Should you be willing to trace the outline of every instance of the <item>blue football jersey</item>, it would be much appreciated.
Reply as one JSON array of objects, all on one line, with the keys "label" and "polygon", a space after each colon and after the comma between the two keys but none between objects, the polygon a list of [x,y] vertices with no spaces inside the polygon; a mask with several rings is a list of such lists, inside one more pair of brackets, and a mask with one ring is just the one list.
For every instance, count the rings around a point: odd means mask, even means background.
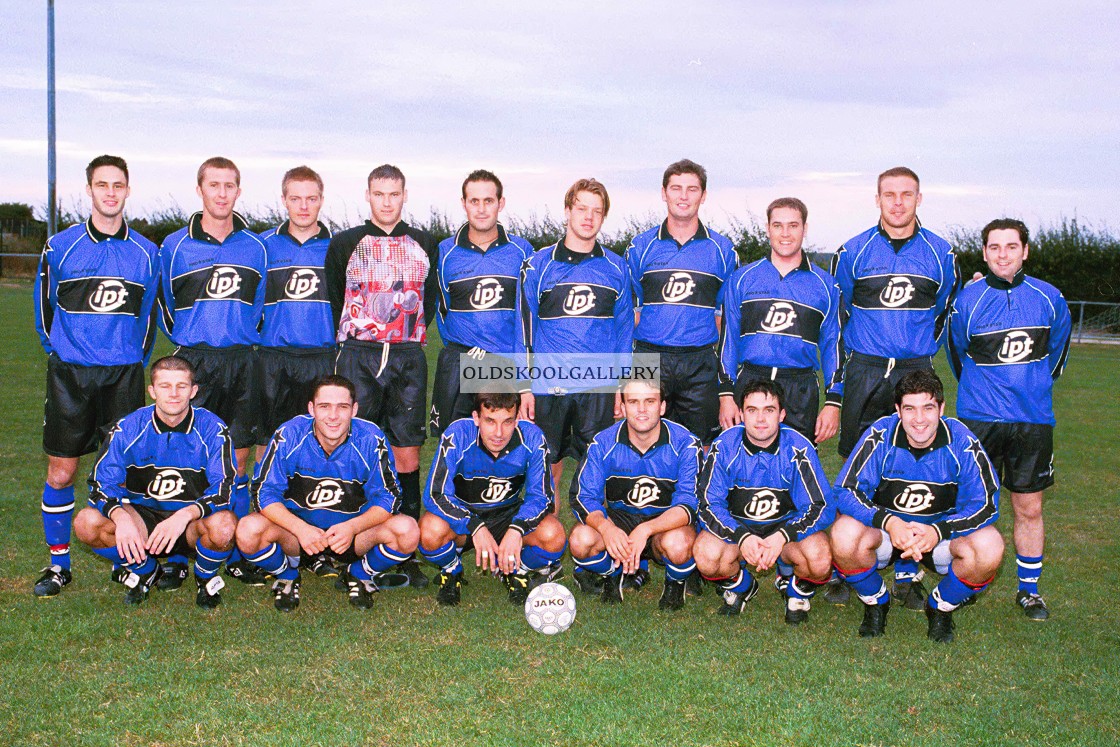
[{"label": "blue football jersey", "polygon": [[326,285],[324,265],[327,251],[332,235],[329,229],[320,222],[317,235],[301,243],[291,236],[289,222],[285,222],[261,235],[268,254],[260,345],[267,347],[330,348],[335,345],[335,327]]}]

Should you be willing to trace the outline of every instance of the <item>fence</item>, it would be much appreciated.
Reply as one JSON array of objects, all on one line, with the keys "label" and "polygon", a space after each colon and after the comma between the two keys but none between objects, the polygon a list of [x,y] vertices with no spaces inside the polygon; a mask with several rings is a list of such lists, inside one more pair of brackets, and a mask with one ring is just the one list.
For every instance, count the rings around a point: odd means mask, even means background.
[{"label": "fence", "polygon": [[1069,304],[1073,322],[1072,337],[1073,342],[1120,344],[1120,304],[1100,302],[1070,301]]}]

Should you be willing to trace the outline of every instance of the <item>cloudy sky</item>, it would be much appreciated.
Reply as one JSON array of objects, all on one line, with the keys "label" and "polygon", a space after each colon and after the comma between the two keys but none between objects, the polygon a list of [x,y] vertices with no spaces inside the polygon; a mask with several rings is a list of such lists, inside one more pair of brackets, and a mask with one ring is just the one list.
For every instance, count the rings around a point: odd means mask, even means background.
[{"label": "cloudy sky", "polygon": [[[889,166],[908,164],[922,176],[924,202],[919,214],[929,227],[976,226],[997,215],[1016,215],[1035,226],[1066,215],[1112,226],[1120,195],[1120,56],[1114,50],[1120,7],[1112,3],[688,2],[291,2],[274,0],[172,3],[59,1],[56,8],[59,193],[67,207],[81,204],[84,163],[104,151],[125,156],[131,165],[134,214],[175,203],[195,209],[194,170],[209,155],[226,154],[242,167],[244,207],[276,205],[282,171],[303,162],[322,172],[327,183],[326,213],[343,224],[361,219],[364,177],[377,163],[394,162],[409,176],[409,212],[425,217],[430,207],[458,212],[458,186],[466,172],[481,166],[495,170],[505,181],[509,214],[561,213],[563,191],[575,178],[595,175],[613,196],[607,231],[661,213],[659,178],[666,163],[689,156],[710,170],[709,197],[703,216],[716,225],[760,213],[775,196],[798,195],[810,205],[809,242],[829,249],[875,222],[874,176]],[[6,28],[0,52],[0,201],[46,202],[46,0],[2,0]]]}]

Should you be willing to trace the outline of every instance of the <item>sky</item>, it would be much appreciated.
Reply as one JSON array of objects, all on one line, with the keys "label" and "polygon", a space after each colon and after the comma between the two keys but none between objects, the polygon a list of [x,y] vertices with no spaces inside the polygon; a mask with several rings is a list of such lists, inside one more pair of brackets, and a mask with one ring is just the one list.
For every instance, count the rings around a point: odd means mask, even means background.
[{"label": "sky", "polygon": [[[686,156],[709,171],[708,198],[700,217],[718,227],[760,216],[776,196],[800,196],[809,206],[808,244],[829,250],[876,222],[875,175],[898,164],[913,167],[922,178],[921,221],[934,231],[978,227],[993,217],[1018,216],[1034,227],[1072,216],[1108,227],[1120,198],[1120,58],[1114,48],[1120,4],[1081,2],[660,2],[290,2],[283,0],[56,3],[58,191],[64,206],[84,211],[84,164],[101,152],[122,155],[130,162],[132,215],[176,204],[191,212],[199,207],[193,181],[198,164],[211,155],[230,156],[242,168],[242,208],[278,207],[281,174],[301,163],[319,170],[326,183],[324,214],[345,225],[369,217],[362,200],[367,172],[380,163],[398,164],[408,177],[408,213],[425,218],[434,207],[460,221],[459,183],[473,168],[491,168],[505,183],[508,216],[561,215],[564,191],[578,177],[596,176],[612,195],[606,232],[661,220],[660,181],[665,165]],[[0,199],[46,205],[46,0],[0,0],[6,27],[0,57]]]}]

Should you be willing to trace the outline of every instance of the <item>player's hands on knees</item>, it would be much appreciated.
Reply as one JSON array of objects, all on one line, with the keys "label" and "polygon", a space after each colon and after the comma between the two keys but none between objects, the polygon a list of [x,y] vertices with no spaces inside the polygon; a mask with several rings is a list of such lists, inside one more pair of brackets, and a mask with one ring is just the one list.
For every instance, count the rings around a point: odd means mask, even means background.
[{"label": "player's hands on knees", "polygon": [[630,545],[630,551],[627,557],[623,562],[623,567],[624,573],[635,573],[639,568],[641,556],[650,538],[650,532],[645,528],[647,524],[643,523],[634,529],[628,537]]},{"label": "player's hands on knees", "polygon": [[129,564],[136,564],[143,563],[146,559],[147,555],[144,538],[131,515],[124,508],[112,511],[112,516],[115,526],[115,537],[117,550],[121,557]]},{"label": "player's hands on knees", "polygon": [[826,405],[821,409],[817,419],[814,436],[815,443],[819,444],[832,438],[837,434],[839,428],[840,412],[840,408],[834,405]]},{"label": "player's hands on knees", "polygon": [[177,511],[156,525],[149,536],[146,547],[150,554],[157,555],[168,553],[185,530],[187,526],[194,518],[193,509],[189,508]]},{"label": "player's hands on knees", "polygon": [[760,552],[761,539],[756,535],[750,533],[740,544],[740,553],[742,558],[748,565],[757,566]]},{"label": "player's hands on knees", "polygon": [[519,419],[534,421],[535,417],[535,398],[532,392],[524,392],[520,394],[521,402],[518,415]]},{"label": "player's hands on knees", "polygon": [[740,423],[742,419],[741,411],[736,405],[732,396],[719,396],[719,422],[721,429],[726,430]]},{"label": "player's hands on knees", "polygon": [[498,565],[502,573],[507,574],[515,573],[520,565],[520,556],[523,543],[523,538],[520,532],[512,528],[507,530],[497,551]]},{"label": "player's hands on knees", "polygon": [[784,536],[780,532],[776,532],[759,542],[759,550],[756,568],[761,571],[767,570],[772,567],[781,553],[786,543]]},{"label": "player's hands on knees", "polygon": [[883,527],[887,532],[894,547],[902,551],[904,557],[912,557],[912,550],[914,542],[914,536],[911,524],[895,516],[891,516],[886,522]]},{"label": "player's hands on knees", "polygon": [[328,528],[324,533],[324,540],[331,550],[339,554],[345,553],[352,545],[354,540],[355,532],[348,522],[341,522]]},{"label": "player's hands on knees", "polygon": [[326,550],[328,546],[328,542],[325,531],[309,524],[305,524],[298,532],[292,532],[296,535],[301,547],[307,554],[312,555],[318,554]]},{"label": "player's hands on knees", "polygon": [[481,526],[472,536],[475,549],[475,565],[483,571],[500,572],[500,566],[498,561],[499,555],[499,547],[492,534],[487,527]]},{"label": "player's hands on knees", "polygon": [[917,552],[916,560],[920,560],[922,555],[930,552],[935,548],[939,541],[939,535],[936,529],[932,526],[915,522],[911,522],[911,528],[914,539],[912,546],[912,550]]},{"label": "player's hands on knees", "polygon": [[600,524],[599,530],[605,544],[608,554],[616,561],[623,564],[624,570],[632,551],[629,537],[625,531],[610,522]]}]

